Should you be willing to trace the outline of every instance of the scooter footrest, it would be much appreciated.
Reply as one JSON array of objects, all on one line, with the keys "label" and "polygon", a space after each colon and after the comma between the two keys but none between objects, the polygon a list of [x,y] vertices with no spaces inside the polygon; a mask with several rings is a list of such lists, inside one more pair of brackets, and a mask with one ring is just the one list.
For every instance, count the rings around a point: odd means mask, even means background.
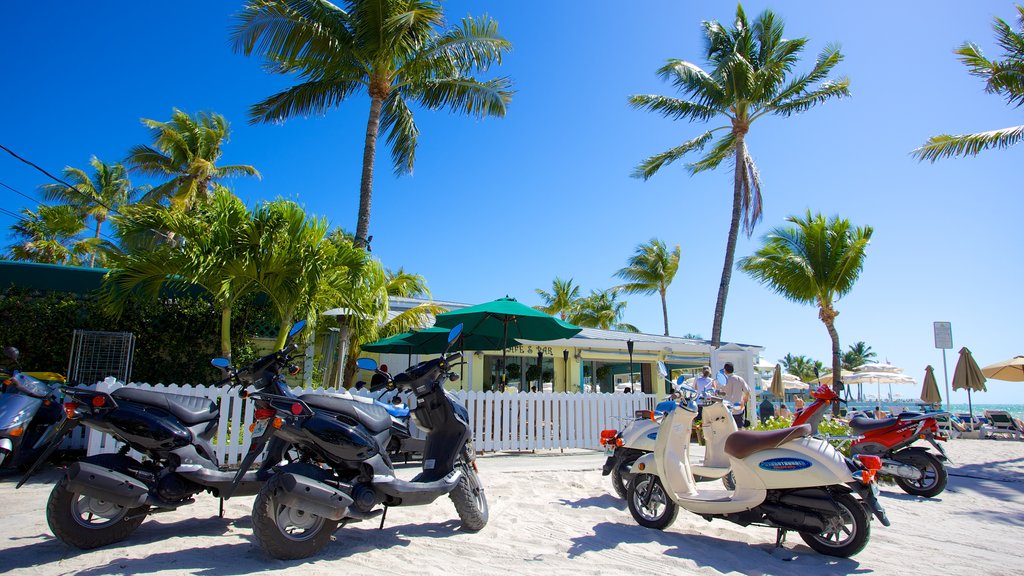
[{"label": "scooter footrest", "polygon": [[400,499],[402,505],[418,505],[432,502],[441,496],[450,493],[457,485],[463,473],[458,470],[454,470],[445,477],[435,481],[425,482],[406,481],[391,477],[383,478],[379,476],[374,478],[374,488],[380,492],[389,496]]}]

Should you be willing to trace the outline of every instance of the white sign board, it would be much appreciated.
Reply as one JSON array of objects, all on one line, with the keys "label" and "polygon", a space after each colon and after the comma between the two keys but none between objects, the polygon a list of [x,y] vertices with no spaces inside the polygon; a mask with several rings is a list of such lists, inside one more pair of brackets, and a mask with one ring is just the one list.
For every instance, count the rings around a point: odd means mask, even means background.
[{"label": "white sign board", "polygon": [[934,336],[935,348],[940,349],[952,349],[953,345],[950,322],[934,322]]}]

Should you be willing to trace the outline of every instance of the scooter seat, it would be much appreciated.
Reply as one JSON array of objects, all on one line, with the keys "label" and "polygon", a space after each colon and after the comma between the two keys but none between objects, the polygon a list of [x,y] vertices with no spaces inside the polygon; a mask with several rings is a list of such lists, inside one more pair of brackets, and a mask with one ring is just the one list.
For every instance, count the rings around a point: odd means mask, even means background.
[{"label": "scooter seat", "polygon": [[741,459],[759,451],[775,448],[795,439],[810,436],[811,432],[810,426],[806,424],[778,430],[766,431],[752,431],[742,430],[734,432],[727,437],[724,448],[725,452],[734,457]]},{"label": "scooter seat", "polygon": [[864,417],[854,417],[849,423],[852,434],[859,435],[865,432],[889,427],[896,423],[899,419],[894,417],[881,419],[876,419]]},{"label": "scooter seat", "polygon": [[219,409],[215,403],[204,397],[195,397],[169,393],[164,393],[125,387],[114,391],[110,395],[116,400],[124,400],[161,408],[169,412],[188,425],[192,425],[216,419],[219,415]]},{"label": "scooter seat", "polygon": [[305,394],[299,398],[311,407],[318,408],[346,415],[354,419],[366,427],[370,432],[375,434],[388,429],[391,425],[391,417],[385,408],[379,405],[363,403],[343,398],[326,396],[318,394]]}]

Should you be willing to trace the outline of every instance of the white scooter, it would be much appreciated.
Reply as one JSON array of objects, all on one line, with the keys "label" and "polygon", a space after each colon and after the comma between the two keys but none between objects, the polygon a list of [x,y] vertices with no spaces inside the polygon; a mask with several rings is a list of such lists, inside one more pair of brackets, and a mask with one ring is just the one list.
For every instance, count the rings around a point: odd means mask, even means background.
[{"label": "white scooter", "polygon": [[[875,476],[882,463],[877,457],[859,456],[857,462],[846,458],[825,441],[810,436],[810,427],[806,425],[772,431],[738,431],[727,437],[724,448],[736,481],[736,490],[698,490],[688,456],[691,427],[696,414],[695,390],[682,386],[684,397],[677,409],[666,415],[658,431],[654,452],[640,457],[633,466],[634,477],[628,486],[627,503],[634,520],[646,527],[663,529],[672,524],[680,507],[708,519],[720,518],[742,525],[762,525],[778,529],[776,545],[781,546],[788,530],[795,530],[810,547],[819,553],[840,557],[850,557],[863,549],[869,540],[871,513],[887,526],[889,522],[877,499]],[[667,374],[663,363],[658,367]]]},{"label": "white scooter", "polygon": [[[641,456],[654,451],[657,434],[664,415],[675,408],[676,403],[670,399],[657,404],[655,411],[637,411],[635,419],[628,421],[622,430],[605,430],[601,432],[600,444],[606,447],[608,457],[602,471],[604,476],[611,475],[613,488],[619,497],[625,498],[628,484],[633,476],[631,469],[635,461]],[[722,479],[726,488],[731,490],[735,488],[734,476],[730,473],[729,461],[724,449],[726,437],[737,430],[735,421],[731,414],[729,403],[717,396],[703,395],[696,400],[702,404],[703,434],[705,441],[705,451],[702,463],[691,465],[696,482]]]}]

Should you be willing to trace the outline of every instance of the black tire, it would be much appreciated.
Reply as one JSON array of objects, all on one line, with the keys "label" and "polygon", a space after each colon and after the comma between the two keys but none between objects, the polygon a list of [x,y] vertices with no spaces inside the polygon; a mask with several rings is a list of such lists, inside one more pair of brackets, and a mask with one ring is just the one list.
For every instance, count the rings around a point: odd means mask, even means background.
[{"label": "black tire", "polygon": [[469,532],[477,532],[485,527],[489,518],[489,510],[483,486],[477,473],[471,466],[464,463],[460,464],[463,474],[454,490],[448,494],[453,503],[462,523],[462,529]]},{"label": "black tire", "polygon": [[813,549],[821,554],[838,557],[848,558],[860,552],[866,546],[870,536],[870,516],[859,501],[849,494],[839,494],[832,497],[842,512],[839,516],[830,519],[825,531],[821,533],[799,532],[801,538]]},{"label": "black tire", "polygon": [[[314,555],[327,545],[340,522],[309,514],[276,503],[276,496],[279,489],[279,475],[274,475],[262,488],[255,499],[252,513],[253,533],[257,541],[268,555],[277,559],[287,560],[304,558]],[[295,531],[288,530],[295,527]]]},{"label": "black tire", "polygon": [[[650,474],[636,474],[629,483],[626,498],[629,509],[635,521],[642,526],[659,530],[663,530],[673,523],[678,513],[678,507],[667,493],[658,477]],[[646,499],[648,504],[643,504]]]},{"label": "black tire", "polygon": [[914,467],[921,471],[923,477],[919,480],[911,480],[898,477],[894,478],[897,485],[908,494],[931,498],[944,491],[948,481],[948,473],[944,465],[940,460],[930,453],[915,451],[894,454],[893,458],[900,462]]},{"label": "black tire", "polygon": [[722,478],[723,485],[727,490],[734,491],[736,488],[735,475],[731,470],[727,475]]},{"label": "black tire", "polygon": [[625,499],[627,496],[628,484],[628,480],[622,477],[622,472],[623,468],[628,470],[635,462],[639,458],[639,454],[629,454],[621,460],[612,468],[611,477],[613,488],[618,497]]},{"label": "black tire", "polygon": [[82,549],[93,549],[123,540],[140,526],[148,513],[148,506],[142,506],[130,509],[72,492],[67,487],[67,479],[62,479],[52,490],[47,505],[46,512],[47,522],[53,534],[59,539],[69,545]]}]

